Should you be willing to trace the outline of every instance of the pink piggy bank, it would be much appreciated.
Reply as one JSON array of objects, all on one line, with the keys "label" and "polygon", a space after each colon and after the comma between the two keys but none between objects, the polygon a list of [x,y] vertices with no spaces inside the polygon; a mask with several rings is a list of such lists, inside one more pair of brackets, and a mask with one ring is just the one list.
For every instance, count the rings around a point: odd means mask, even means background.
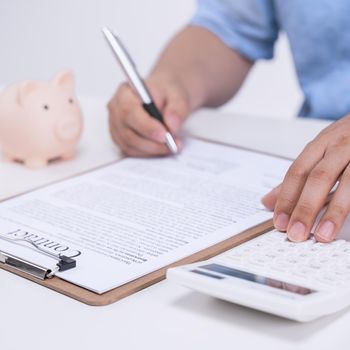
[{"label": "pink piggy bank", "polygon": [[21,161],[30,168],[39,168],[47,165],[49,160],[58,158],[69,159],[74,157],[76,146],[82,132],[82,115],[74,91],[74,78],[72,73],[66,71],[59,74],[50,82],[28,81],[13,85],[4,90],[0,95],[0,145],[6,159],[13,161]]}]

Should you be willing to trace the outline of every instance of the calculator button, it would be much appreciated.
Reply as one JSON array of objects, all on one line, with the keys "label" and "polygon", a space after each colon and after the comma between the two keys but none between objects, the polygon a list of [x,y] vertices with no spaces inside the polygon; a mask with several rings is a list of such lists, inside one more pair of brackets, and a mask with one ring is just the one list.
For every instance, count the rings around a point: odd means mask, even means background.
[{"label": "calculator button", "polygon": [[254,254],[256,255],[252,255],[249,259],[249,262],[263,265],[264,264],[270,262],[270,260],[266,255],[260,254]]},{"label": "calculator button", "polygon": [[309,268],[315,271],[320,271],[322,268],[322,264],[318,261],[313,261],[315,262],[310,262],[309,264]]},{"label": "calculator button", "polygon": [[237,254],[239,251],[239,254],[243,255],[251,253],[255,252],[253,251],[255,250],[251,247],[249,246],[243,247],[244,246],[240,247],[238,247],[242,249],[237,249]]},{"label": "calculator button", "polygon": [[297,266],[299,267],[295,269],[293,275],[298,276],[305,278],[311,275],[313,278],[315,273],[314,269],[311,268],[306,266]]},{"label": "calculator button", "polygon": [[344,254],[349,256],[350,258],[350,246],[348,245],[343,245],[345,246],[338,247],[338,251]]},{"label": "calculator button", "polygon": [[297,255],[293,254],[290,255],[286,257],[286,262],[289,264],[294,265],[299,263],[300,261]]},{"label": "calculator button", "polygon": [[330,274],[321,274],[323,275],[319,275],[316,279],[317,282],[329,287],[329,286],[334,287],[337,282],[338,284],[338,281],[336,277],[334,275]]},{"label": "calculator button", "polygon": [[275,250],[270,250],[265,253],[266,257],[267,257],[272,260],[277,258],[278,256],[278,255]]},{"label": "calculator button", "polygon": [[285,246],[280,246],[276,247],[276,252],[280,254],[283,254],[289,252],[287,247]]},{"label": "calculator button", "polygon": [[342,256],[342,254],[341,253],[336,251],[331,251],[333,252],[330,252],[329,256],[331,257],[329,258],[336,259],[341,258]]},{"label": "calculator button", "polygon": [[343,245],[349,245],[350,243],[344,240],[336,240],[331,243],[327,243],[330,244],[331,244],[333,248],[345,246]]},{"label": "calculator button", "polygon": [[325,256],[319,256],[319,262],[323,265],[327,265],[332,261],[329,257]]},{"label": "calculator button", "polygon": [[287,259],[281,258],[277,258],[279,259],[275,259],[274,264],[275,269],[276,267],[280,269],[290,268],[290,264],[285,260]]},{"label": "calculator button", "polygon": [[314,242],[313,241],[309,239],[310,240],[303,241],[305,242],[295,243],[298,245],[298,249],[307,249],[309,252],[309,248],[314,245]]},{"label": "calculator button", "polygon": [[334,270],[340,274],[344,275],[345,276],[350,276],[350,264],[348,263],[344,263],[342,264],[338,263],[334,268]]}]

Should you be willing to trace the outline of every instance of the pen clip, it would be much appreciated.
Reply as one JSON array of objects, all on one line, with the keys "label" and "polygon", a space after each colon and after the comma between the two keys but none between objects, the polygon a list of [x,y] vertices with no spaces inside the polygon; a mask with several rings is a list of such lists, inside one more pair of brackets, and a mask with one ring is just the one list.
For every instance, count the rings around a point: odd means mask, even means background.
[{"label": "pen clip", "polygon": [[58,266],[56,270],[52,270],[18,257],[14,255],[4,252],[0,252],[0,263],[8,266],[13,269],[18,271],[43,280],[53,277],[58,270]]},{"label": "pen clip", "polygon": [[10,267],[19,271],[25,273],[42,280],[53,277],[57,272],[63,272],[71,269],[76,267],[76,260],[70,257],[61,254],[57,255],[46,251],[33,242],[22,238],[12,239],[5,237],[0,234],[0,239],[16,244],[20,242],[30,243],[29,244],[36,249],[36,252],[47,256],[52,259],[56,260],[56,266],[52,269],[44,267],[35,263],[29,261],[25,259],[20,258],[14,255],[0,250],[0,263],[10,266]]}]

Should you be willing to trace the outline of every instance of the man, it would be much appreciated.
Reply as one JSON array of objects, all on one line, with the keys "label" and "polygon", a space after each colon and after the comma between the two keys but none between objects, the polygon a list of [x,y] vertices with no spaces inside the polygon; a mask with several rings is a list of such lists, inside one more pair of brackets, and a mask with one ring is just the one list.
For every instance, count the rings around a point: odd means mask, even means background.
[{"label": "man", "polygon": [[[289,239],[298,242],[307,239],[316,217],[335,183],[339,180],[339,185],[328,207],[316,229],[315,238],[321,242],[330,242],[335,238],[350,210],[350,114],[350,63],[350,2],[346,0],[321,0],[315,1],[291,0],[199,0],[197,11],[190,24],[175,36],[161,55],[147,81],[149,88],[169,127],[175,135],[191,111],[203,106],[220,106],[235,95],[255,61],[272,57],[274,44],[280,30],[285,31],[289,40],[298,77],[305,99],[300,113],[303,117],[339,119],[320,133],[303,151],[290,167],[282,183],[263,198],[264,205],[274,211],[274,223],[277,229],[286,231]],[[169,151],[164,144],[164,129],[160,123],[149,117],[142,108],[138,99],[128,85],[123,84],[109,103],[111,133],[114,140],[127,155],[136,156],[166,155]]]}]

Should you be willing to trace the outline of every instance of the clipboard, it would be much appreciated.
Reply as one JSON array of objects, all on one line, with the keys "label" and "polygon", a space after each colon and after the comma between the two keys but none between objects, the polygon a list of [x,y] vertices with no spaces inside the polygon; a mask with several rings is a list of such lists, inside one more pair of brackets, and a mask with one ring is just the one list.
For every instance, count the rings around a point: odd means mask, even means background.
[{"label": "clipboard", "polygon": [[[68,282],[55,276],[49,279],[40,279],[28,273],[4,264],[0,263],[0,268],[34,282],[64,295],[91,306],[106,306],[152,285],[165,279],[167,269],[181,265],[188,264],[208,259],[224,252],[236,246],[254,238],[274,228],[272,220],[268,220],[231,237],[214,245],[164,267],[102,294],[98,294],[91,291]],[[210,140],[198,137],[194,138],[207,142],[218,144],[257,153],[263,154],[282,159],[291,160],[291,159],[264,152],[220,142]],[[74,177],[79,176],[106,166],[106,165],[75,175]],[[42,186],[47,187],[57,182]],[[36,191],[34,190],[28,192]]]}]

